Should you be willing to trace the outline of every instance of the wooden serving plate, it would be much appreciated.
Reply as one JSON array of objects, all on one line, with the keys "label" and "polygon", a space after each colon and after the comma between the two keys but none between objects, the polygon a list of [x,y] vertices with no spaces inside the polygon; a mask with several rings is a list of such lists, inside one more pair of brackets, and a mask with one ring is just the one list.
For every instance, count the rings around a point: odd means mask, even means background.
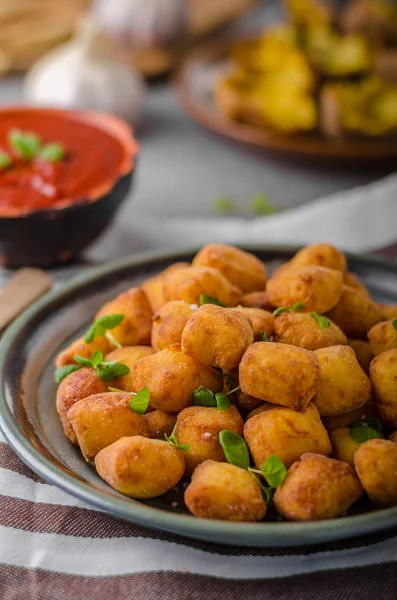
[{"label": "wooden serving plate", "polygon": [[174,82],[182,107],[194,119],[203,126],[228,138],[291,157],[321,161],[375,164],[386,161],[397,162],[397,137],[386,137],[377,139],[361,138],[327,138],[318,133],[303,134],[287,136],[273,130],[238,122],[228,118],[221,113],[215,104],[212,91],[216,80],[223,75],[230,64],[228,57],[234,41],[211,45],[192,52],[183,63],[174,78]]}]

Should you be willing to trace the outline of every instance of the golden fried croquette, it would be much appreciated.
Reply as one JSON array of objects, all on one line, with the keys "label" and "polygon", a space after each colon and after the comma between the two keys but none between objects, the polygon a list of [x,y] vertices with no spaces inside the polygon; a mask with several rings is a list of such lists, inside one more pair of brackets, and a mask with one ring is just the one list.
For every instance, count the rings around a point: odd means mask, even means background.
[{"label": "golden fried croquette", "polygon": [[77,444],[77,438],[67,414],[70,408],[77,402],[89,396],[107,392],[108,388],[105,382],[101,380],[93,369],[89,368],[83,368],[70,374],[61,381],[57,390],[56,401],[56,408],[62,423],[65,434],[74,444]]},{"label": "golden fried croquette", "polygon": [[397,349],[397,330],[393,324],[394,320],[389,320],[378,323],[372,327],[368,333],[368,339],[372,350],[375,355],[378,355],[390,349]]},{"label": "golden fried croquette", "polygon": [[148,434],[145,422],[141,416],[137,414],[130,408],[131,394],[120,392],[115,393],[109,392],[94,395],[78,401],[69,409],[67,416],[72,426],[82,453],[87,462],[91,462],[99,451],[126,435],[130,436],[139,435],[147,436]]},{"label": "golden fried croquette", "polygon": [[244,393],[271,403],[289,407],[295,410],[304,410],[317,392],[320,372],[317,356],[313,352],[290,345],[267,342],[257,342],[248,347],[241,361],[239,369],[240,386]]},{"label": "golden fried croquette", "polygon": [[123,437],[100,451],[95,458],[95,464],[98,474],[113,488],[119,492],[133,498],[141,499],[157,497],[173,488],[183,476],[185,467],[183,452],[168,442],[144,437],[137,435],[133,437]]},{"label": "golden fried croquette", "polygon": [[149,356],[155,353],[154,349],[150,346],[126,346],[120,349],[116,349],[106,355],[106,361],[114,361],[127,365],[131,372],[124,376],[116,378],[112,380],[111,387],[126,391],[133,391],[133,387],[131,373],[132,366],[139,360],[144,357]]},{"label": "golden fried croquette", "polygon": [[193,357],[204,364],[218,367],[229,370],[238,366],[245,351],[254,340],[253,329],[250,319],[243,313],[211,304],[206,304],[201,307],[190,317],[183,331],[181,345],[182,351],[185,355]]},{"label": "golden fried croquette", "polygon": [[201,295],[207,295],[220,301],[226,306],[233,306],[237,305],[241,297],[241,290],[229,282],[220,271],[209,267],[203,267],[193,266],[170,272],[165,279],[165,292],[167,300],[182,300],[189,304],[199,304]]},{"label": "golden fried croquette", "polygon": [[183,262],[179,262],[171,265],[166,269],[160,273],[144,281],[141,286],[147,297],[151,306],[153,313],[156,313],[167,301],[165,293],[165,280],[167,275],[179,269],[189,267],[189,263]]},{"label": "golden fried croquette", "polygon": [[287,344],[304,348],[308,350],[314,350],[328,346],[339,345],[343,345],[347,343],[347,339],[341,329],[331,321],[329,326],[322,329],[317,321],[310,313],[290,312],[285,311],[279,314],[275,320],[274,324],[275,338],[276,342]]},{"label": "golden fried croquette", "polygon": [[221,462],[226,460],[224,453],[219,441],[219,433],[223,430],[229,430],[241,436],[243,433],[243,420],[237,409],[233,406],[226,410],[220,410],[214,407],[191,406],[185,409],[178,414],[177,421],[176,436],[178,444],[189,445],[189,449],[185,453],[186,470],[187,474],[191,474],[198,465],[208,459]]},{"label": "golden fried croquette", "polygon": [[369,343],[365,341],[361,340],[357,340],[349,339],[348,344],[354,351],[357,359],[361,367],[368,376],[369,372],[369,368],[370,364],[374,357],[374,354]]},{"label": "golden fried croquette", "polygon": [[321,266],[340,271],[343,273],[347,270],[347,263],[345,255],[330,244],[322,243],[317,243],[307,246],[298,251],[289,263],[289,267],[301,267],[313,265]]},{"label": "golden fried croquette", "polygon": [[277,455],[288,469],[304,452],[313,452],[326,455],[331,454],[331,447],[329,437],[321,421],[317,408],[311,403],[304,412],[297,412],[287,408],[276,408],[259,413],[247,420],[244,426],[244,436],[256,465],[260,469],[270,455]]},{"label": "golden fried croquette", "polygon": [[254,336],[254,341],[262,341],[262,333],[266,333],[268,337],[272,337],[274,330],[274,324],[275,318],[272,312],[266,311],[261,309],[238,306],[232,309],[234,311],[239,312],[249,318],[251,322],[253,328]]},{"label": "golden fried croquette", "polygon": [[383,304],[381,303],[377,305],[381,312],[384,319],[389,320],[393,320],[397,318],[397,305]]},{"label": "golden fried croquette", "polygon": [[260,402],[262,403],[255,408],[250,411],[246,417],[246,421],[251,418],[257,415],[267,411],[270,410],[282,408],[286,408],[280,405],[272,404],[268,402]]},{"label": "golden fried croquette", "polygon": [[187,488],[184,497],[186,505],[192,514],[200,518],[217,519],[231,521],[260,521],[266,514],[266,505],[259,486],[249,472],[232,464],[207,460],[199,465],[193,474],[191,482]]},{"label": "golden fried croquette", "polygon": [[198,387],[203,386],[214,392],[221,392],[222,384],[221,378],[215,370],[192,357],[182,354],[180,345],[175,344],[151,356],[145,357],[134,364],[131,370],[131,376],[135,392],[139,391],[144,387],[148,387],[150,394],[150,407],[167,412],[177,412],[192,404],[192,394]]},{"label": "golden fried croquette", "polygon": [[176,414],[170,413],[165,412],[160,410],[155,410],[150,412],[146,412],[143,416],[149,435],[149,437],[153,438],[164,439],[165,435],[170,436],[173,430],[176,423]]},{"label": "golden fried croquette", "polygon": [[268,299],[267,291],[256,291],[258,292],[253,292],[246,294],[241,297],[240,302],[241,306],[245,307],[261,309],[272,312],[273,308]]},{"label": "golden fried croquette", "polygon": [[355,454],[354,459],[355,468],[359,478],[366,492],[371,500],[379,506],[388,507],[397,505],[397,444],[393,441],[381,439],[372,439],[362,444]]},{"label": "golden fried croquette", "polygon": [[322,417],[323,424],[329,433],[337,429],[349,427],[355,422],[368,418],[379,418],[379,413],[374,401],[370,399],[371,400],[359,408],[355,409],[352,411],[334,416],[326,416]]},{"label": "golden fried croquette", "polygon": [[73,356],[79,355],[90,360],[94,352],[98,351],[105,355],[111,348],[110,342],[104,337],[97,337],[90,343],[86,343],[83,336],[75,341],[57,355],[55,362],[55,365],[57,369],[70,364],[77,364]]},{"label": "golden fried croquette", "polygon": [[255,256],[238,248],[222,244],[208,244],[199,251],[192,262],[192,266],[211,267],[221,272],[231,283],[239,288],[244,293],[264,290],[267,278],[265,265]]},{"label": "golden fried croquette", "polygon": [[344,332],[348,338],[362,339],[366,339],[367,333],[375,324],[382,320],[382,316],[376,304],[369,298],[349,286],[343,285],[343,291],[338,303],[328,314],[329,318],[333,320]]},{"label": "golden fried croquette", "polygon": [[289,308],[298,302],[302,303],[307,311],[314,311],[321,314],[330,310],[337,304],[340,299],[342,291],[342,272],[319,266],[306,266],[298,268],[288,269],[269,280],[266,290],[271,304],[276,307],[285,307]]},{"label": "golden fried croquette", "polygon": [[353,469],[347,463],[316,454],[307,453],[302,455],[300,459],[291,466],[283,483],[276,491],[274,498],[275,507],[280,514],[288,520],[297,521],[311,521],[336,518],[341,515],[362,496],[363,492],[362,486]]},{"label": "golden fried croquette", "polygon": [[330,436],[332,448],[332,454],[333,458],[346,462],[352,467],[354,468],[354,456],[361,444],[350,436],[350,427],[337,429],[331,432]]},{"label": "golden fried croquette", "polygon": [[350,272],[344,273],[343,282],[344,284],[365,296],[371,299],[370,293],[367,287],[363,283],[354,273]]},{"label": "golden fried croquette", "polygon": [[320,363],[320,379],[315,402],[321,416],[334,416],[349,412],[364,405],[369,401],[371,393],[371,382],[360,366],[353,349],[348,346],[332,346],[327,348],[323,348],[315,351]]},{"label": "golden fried croquette", "polygon": [[382,353],[375,357],[370,366],[370,377],[381,419],[385,422],[387,426],[394,429],[397,428],[397,347]]},{"label": "golden fried croquette", "polygon": [[151,339],[153,348],[157,351],[162,350],[175,343],[180,343],[183,330],[188,320],[195,313],[195,305],[191,305],[179,300],[175,300],[165,303],[154,316],[153,319]]},{"label": "golden fried croquette", "polygon": [[102,306],[96,316],[96,319],[112,314],[123,314],[124,318],[121,323],[111,330],[111,333],[122,346],[150,345],[152,319],[153,313],[145,292],[140,288],[131,288],[114,299]]}]

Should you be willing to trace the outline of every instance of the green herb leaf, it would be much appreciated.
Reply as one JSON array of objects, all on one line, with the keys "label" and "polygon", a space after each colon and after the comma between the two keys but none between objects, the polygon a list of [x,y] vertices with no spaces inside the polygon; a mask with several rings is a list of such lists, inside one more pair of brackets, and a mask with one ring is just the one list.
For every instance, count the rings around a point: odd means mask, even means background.
[{"label": "green herb leaf", "polygon": [[305,310],[305,306],[303,303],[299,302],[295,302],[291,307],[291,311],[294,312],[300,311],[301,310]]},{"label": "green herb leaf", "polygon": [[149,389],[147,387],[143,387],[136,395],[134,395],[130,402],[131,409],[139,415],[143,415],[146,411],[149,405],[150,395]]},{"label": "green herb leaf", "polygon": [[88,330],[85,335],[84,340],[86,343],[90,343],[97,337],[101,337],[105,335],[108,330],[114,328],[122,322],[124,318],[124,314],[111,314],[103,317],[94,321],[94,322]]},{"label": "green herb leaf", "polygon": [[92,360],[86,358],[76,354],[73,358],[75,361],[77,363],[82,366],[89,367],[93,367]]},{"label": "green herb leaf", "polygon": [[167,434],[165,434],[165,440],[176,447],[181,450],[186,451],[190,450],[190,446],[187,444],[183,444],[185,445],[178,444],[175,432],[176,432],[177,423],[176,423],[172,432],[170,436],[167,436]]},{"label": "green herb leaf", "polygon": [[313,311],[309,314],[319,323],[320,329],[320,330],[330,327],[330,321],[325,317]]},{"label": "green herb leaf", "polygon": [[219,435],[219,440],[224,452],[226,458],[229,463],[244,469],[248,469],[250,465],[249,453],[247,445],[244,439],[234,432],[227,430],[222,430]]},{"label": "green herb leaf", "polygon": [[271,342],[271,340],[268,336],[266,332],[260,332],[261,338],[263,342]]},{"label": "green herb leaf", "polygon": [[350,429],[350,436],[357,442],[361,444],[371,439],[382,438],[382,436],[380,432],[372,428],[360,425],[361,426],[355,426]]},{"label": "green herb leaf", "polygon": [[270,455],[262,466],[261,470],[268,484],[273,488],[278,488],[283,482],[286,476],[287,470],[282,461],[278,457],[274,455]]},{"label": "green herb leaf", "polygon": [[225,307],[225,305],[219,299],[203,294],[201,294],[199,300],[199,306],[201,306],[205,304],[213,304],[218,306]]},{"label": "green herb leaf", "polygon": [[95,367],[99,365],[103,360],[103,356],[102,352],[98,351],[95,351],[91,359],[92,365]]},{"label": "green herb leaf", "polygon": [[397,318],[392,321],[392,325],[395,330],[397,330]]},{"label": "green herb leaf", "polygon": [[129,393],[124,390],[117,388],[109,386],[108,385],[108,389],[110,392],[119,393]]},{"label": "green herb leaf", "polygon": [[11,155],[5,152],[0,152],[0,170],[4,170],[8,168],[12,165],[12,159]]},{"label": "green herb leaf", "polygon": [[230,401],[227,395],[222,393],[217,393],[215,396],[216,404],[218,409],[223,411],[229,409],[231,405]]},{"label": "green herb leaf", "polygon": [[42,147],[39,153],[39,158],[44,161],[53,163],[62,161],[65,155],[65,149],[63,145],[59,143],[49,143]]},{"label": "green herb leaf", "polygon": [[289,312],[289,309],[286,307],[279,307],[273,311],[273,315],[276,316],[277,316],[284,312]]},{"label": "green herb leaf", "polygon": [[198,406],[209,407],[213,407],[218,406],[213,392],[203,386],[201,386],[195,390],[192,395],[193,399],[193,405]]},{"label": "green herb leaf", "polygon": [[216,212],[221,215],[225,215],[231,213],[235,208],[235,203],[229,198],[225,196],[218,198],[214,200],[213,207],[215,211]]},{"label": "green herb leaf", "polygon": [[277,211],[274,205],[271,203],[266,195],[257,193],[251,199],[250,203],[250,207],[255,214],[259,216],[269,216],[275,214]]},{"label": "green herb leaf", "polygon": [[130,370],[128,366],[124,364],[116,362],[115,362],[110,366],[108,367],[111,372],[113,377],[118,378],[118,377],[122,377],[129,374]]},{"label": "green herb leaf", "polygon": [[111,371],[109,369],[98,366],[96,369],[95,369],[98,376],[98,377],[104,381],[110,381],[113,379],[113,375]]},{"label": "green herb leaf", "polygon": [[69,364],[71,365],[66,365],[56,370],[54,376],[55,382],[58,384],[66,377],[70,374],[80,369],[82,367],[79,365],[75,365]]},{"label": "green herb leaf", "polygon": [[10,145],[17,154],[24,159],[28,160],[34,158],[38,153],[40,149],[41,144],[41,140],[39,136],[31,132],[23,132],[17,129],[14,129],[9,132],[8,136],[8,140]]},{"label": "green herb leaf", "polygon": [[383,429],[381,421],[378,418],[374,417],[370,417],[366,418],[363,418],[359,421],[355,421],[351,423],[351,428],[360,427],[368,427],[377,431],[381,433]]}]

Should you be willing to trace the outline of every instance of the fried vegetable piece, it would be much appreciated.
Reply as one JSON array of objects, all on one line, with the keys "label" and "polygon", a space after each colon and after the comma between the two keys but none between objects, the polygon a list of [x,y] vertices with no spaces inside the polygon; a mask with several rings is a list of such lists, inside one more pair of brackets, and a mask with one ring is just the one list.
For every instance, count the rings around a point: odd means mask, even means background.
[{"label": "fried vegetable piece", "polygon": [[168,302],[161,307],[154,316],[153,319],[151,339],[153,348],[157,351],[162,350],[175,343],[180,343],[183,330],[188,320],[195,313],[195,305],[191,305],[178,300]]},{"label": "fried vegetable piece", "polygon": [[268,299],[267,291],[262,292],[258,292],[253,292],[245,294],[241,297],[240,302],[241,306],[245,307],[262,309],[268,311],[272,312],[273,308]]},{"label": "fried vegetable piece", "polygon": [[119,392],[108,392],[87,397],[79,401],[72,406],[67,414],[76,436],[82,453],[86,461],[90,462],[94,459],[98,452],[124,436],[142,435],[147,437],[148,433],[145,422],[141,416],[137,414],[130,408],[131,394]]},{"label": "fried vegetable piece", "polygon": [[350,435],[350,428],[341,428],[334,431],[330,434],[332,449],[332,455],[334,458],[347,463],[354,468],[354,456],[360,445],[360,443],[353,439]]},{"label": "fried vegetable piece", "polygon": [[348,346],[332,346],[327,348],[323,348],[315,351],[319,361],[320,369],[320,379],[316,396],[315,402],[321,416],[334,416],[349,412],[365,405],[369,401],[371,394],[371,382],[360,366],[357,360],[353,349]]},{"label": "fried vegetable piece", "polygon": [[340,271],[344,274],[347,268],[347,263],[345,255],[330,244],[322,243],[316,243],[305,247],[298,251],[288,264],[289,267],[296,268],[307,266],[320,266]]},{"label": "fried vegetable piece", "polygon": [[347,339],[341,329],[331,321],[329,326],[322,329],[316,319],[309,313],[287,312],[283,312],[277,316],[274,323],[275,339],[276,342],[287,344],[304,348],[308,350],[316,350],[320,348],[336,345],[342,345],[347,344]]},{"label": "fried vegetable piece", "polygon": [[254,338],[255,341],[262,341],[262,333],[264,333],[269,337],[273,335],[274,329],[274,325],[275,317],[271,312],[256,308],[251,308],[239,306],[231,309],[232,310],[240,313],[248,317],[251,322],[253,328]]},{"label": "fried vegetable piece", "polygon": [[323,423],[328,432],[330,433],[338,429],[346,428],[351,426],[353,422],[362,420],[368,418],[379,418],[379,413],[374,401],[371,399],[368,403],[359,408],[352,411],[335,416],[323,417],[322,418]]},{"label": "fried vegetable piece", "polygon": [[368,376],[369,373],[369,368],[370,364],[374,357],[374,353],[369,343],[362,340],[349,340],[348,344],[354,351],[357,359],[361,367]]},{"label": "fried vegetable piece", "polygon": [[393,326],[394,318],[393,320],[383,321],[373,326],[368,333],[368,338],[370,346],[374,354],[378,355],[388,350],[397,348],[397,329]]},{"label": "fried vegetable piece", "polygon": [[317,408],[311,403],[304,412],[297,412],[287,408],[275,408],[271,410],[266,410],[247,420],[244,426],[244,436],[256,465],[260,469],[270,455],[277,455],[288,469],[304,452],[312,452],[327,455],[331,453],[331,446],[328,434],[321,421]]},{"label": "fried vegetable piece", "polygon": [[320,373],[318,359],[315,354],[307,350],[284,344],[261,342],[257,342],[248,347],[240,363],[239,372],[240,385],[243,392],[247,394],[271,403],[289,407],[295,410],[304,410],[313,398],[317,392]]},{"label": "fried vegetable piece", "polygon": [[186,505],[191,513],[200,518],[217,519],[231,521],[260,521],[265,516],[267,508],[260,489],[258,485],[248,471],[228,463],[207,460],[199,465],[193,474],[191,482],[187,488],[184,497]]},{"label": "fried vegetable piece", "polygon": [[192,357],[206,365],[210,365],[229,370],[238,366],[244,353],[254,339],[253,328],[250,319],[242,313],[210,304],[205,304],[196,311],[189,319],[183,331],[181,345],[183,354]]},{"label": "fried vegetable piece", "polygon": [[73,444],[77,444],[77,438],[67,413],[72,406],[78,401],[90,396],[107,392],[108,388],[105,382],[99,378],[93,369],[87,368],[83,368],[70,374],[62,380],[57,389],[56,402],[56,408],[62,423],[65,434]]},{"label": "fried vegetable piece", "polygon": [[104,305],[96,315],[96,319],[112,314],[123,314],[124,318],[122,322],[110,332],[122,346],[150,345],[150,339],[153,313],[145,292],[140,288],[131,288]]},{"label": "fried vegetable piece", "polygon": [[375,324],[382,320],[381,312],[373,301],[349,286],[343,285],[343,291],[338,303],[328,314],[329,318],[337,324],[344,332],[348,338],[362,339],[366,339],[367,333]]},{"label": "fried vegetable piece", "polygon": [[113,351],[106,355],[106,361],[115,361],[127,365],[131,371],[127,375],[113,379],[111,386],[118,389],[128,391],[133,391],[133,386],[131,372],[132,366],[139,360],[144,357],[149,356],[155,353],[155,350],[150,346],[126,346],[122,348],[113,350]]},{"label": "fried vegetable piece", "polygon": [[147,297],[151,306],[153,313],[156,313],[167,301],[165,293],[165,280],[167,275],[182,268],[190,267],[189,263],[179,262],[171,265],[166,269],[157,275],[146,280],[141,286]]},{"label": "fried vegetable piece", "polygon": [[387,426],[396,429],[397,425],[397,347],[382,353],[375,357],[370,366],[370,377],[381,418]]},{"label": "fried vegetable piece", "polygon": [[208,244],[199,250],[192,263],[193,266],[201,266],[214,268],[221,272],[226,278],[230,282],[237,287],[244,293],[264,290],[267,279],[265,265],[255,256],[238,248],[222,244]]},{"label": "fried vegetable piece", "polygon": [[345,285],[346,285],[365,296],[371,299],[371,295],[368,289],[362,282],[354,273],[350,272],[344,273],[344,277],[343,281]]},{"label": "fried vegetable piece", "polygon": [[167,412],[178,412],[192,404],[192,392],[202,385],[214,392],[221,392],[222,384],[221,378],[215,370],[192,357],[182,354],[180,345],[175,344],[151,356],[145,357],[133,365],[131,375],[135,393],[139,391],[144,387],[148,387],[150,394],[150,407]]},{"label": "fried vegetable piece", "polygon": [[165,279],[165,292],[167,300],[182,300],[189,304],[199,304],[200,296],[205,295],[210,296],[219,300],[226,306],[235,306],[238,302],[242,295],[240,289],[233,285],[217,270],[210,267],[203,267],[194,266],[176,270],[168,274]]},{"label": "fried vegetable piece", "polygon": [[98,351],[105,355],[110,349],[110,342],[104,337],[98,337],[93,340],[93,342],[89,343],[84,342],[84,336],[75,341],[57,355],[55,362],[55,365],[57,369],[69,364],[77,364],[73,357],[77,354],[90,360],[95,351]]},{"label": "fried vegetable piece", "polygon": [[294,269],[288,269],[269,280],[266,290],[270,301],[273,306],[278,307],[284,306],[289,308],[298,302],[303,303],[306,311],[313,311],[322,314],[330,310],[339,302],[342,292],[342,272],[319,266],[306,266]]},{"label": "fried vegetable piece", "polygon": [[359,478],[366,492],[371,500],[379,506],[384,507],[397,506],[397,472],[396,468],[397,460],[397,445],[394,441],[379,439],[371,439],[361,445],[355,454],[354,459],[355,468]]},{"label": "fried vegetable piece", "polygon": [[133,437],[124,437],[100,451],[95,458],[95,464],[98,474],[113,488],[119,492],[133,498],[141,499],[157,497],[173,488],[183,476],[185,467],[183,452],[168,442],[144,437],[137,435]]},{"label": "fried vegetable piece", "polygon": [[164,439],[165,435],[170,436],[173,430],[176,423],[176,414],[169,413],[159,410],[154,410],[154,411],[145,413],[143,416],[150,438]]},{"label": "fried vegetable piece", "polygon": [[388,320],[394,320],[397,316],[397,305],[384,304],[380,303],[382,304],[378,304],[378,308],[379,308],[381,312],[383,317]]},{"label": "fried vegetable piece", "polygon": [[178,414],[177,421],[176,436],[178,444],[189,445],[189,449],[184,453],[186,465],[186,470],[187,474],[191,474],[197,466],[206,460],[211,459],[215,461],[221,462],[226,460],[223,450],[219,442],[219,432],[225,429],[242,436],[243,432],[243,421],[237,409],[233,406],[226,410],[218,410],[218,408],[196,406],[192,406],[185,409]]},{"label": "fried vegetable piece", "polygon": [[277,510],[285,519],[293,521],[311,521],[336,518],[341,515],[362,496],[363,492],[361,484],[354,471],[347,463],[316,454],[307,453],[291,466],[283,483],[276,491],[274,501]]}]

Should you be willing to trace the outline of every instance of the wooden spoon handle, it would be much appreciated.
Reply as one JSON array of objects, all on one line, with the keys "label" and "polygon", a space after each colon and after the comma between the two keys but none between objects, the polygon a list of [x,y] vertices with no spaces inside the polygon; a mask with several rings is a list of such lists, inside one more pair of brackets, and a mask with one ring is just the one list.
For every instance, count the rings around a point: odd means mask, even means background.
[{"label": "wooden spoon handle", "polygon": [[37,299],[52,287],[53,282],[50,276],[42,270],[33,268],[22,268],[13,275],[6,284],[0,294],[0,331],[6,326]]}]

